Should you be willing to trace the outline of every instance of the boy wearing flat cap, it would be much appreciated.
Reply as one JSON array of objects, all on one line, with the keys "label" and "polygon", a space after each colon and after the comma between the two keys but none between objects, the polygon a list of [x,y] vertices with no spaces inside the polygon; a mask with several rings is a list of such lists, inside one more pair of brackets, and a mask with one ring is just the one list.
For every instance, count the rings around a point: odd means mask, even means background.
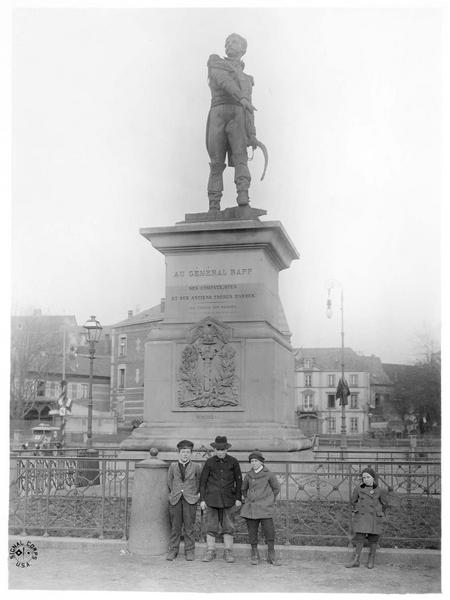
[{"label": "boy wearing flat cap", "polygon": [[235,561],[232,551],[233,543],[233,537],[235,529],[234,522],[234,511],[241,506],[241,498],[242,476],[238,460],[226,453],[231,446],[225,436],[217,436],[210,445],[214,448],[215,454],[205,462],[200,479],[200,506],[202,510],[207,509],[206,519],[207,535],[207,551],[202,561],[207,562],[216,559],[215,544],[215,539],[220,526],[223,532],[224,546],[225,546],[223,558],[230,563]]},{"label": "boy wearing flat cap", "polygon": [[178,461],[170,464],[168,471],[169,505],[169,515],[171,526],[171,530],[167,560],[172,561],[177,557],[179,550],[181,533],[184,525],[184,544],[186,560],[193,561],[195,557],[194,552],[195,547],[194,532],[197,504],[199,497],[199,489],[201,466],[191,461],[192,451],[194,444],[188,440],[182,440],[177,445],[179,455]]},{"label": "boy wearing flat cap", "polygon": [[244,503],[240,514],[246,521],[251,547],[251,564],[259,564],[260,558],[257,546],[259,524],[261,523],[268,549],[267,561],[271,564],[277,566],[281,564],[275,555],[274,543],[275,539],[275,533],[273,520],[276,498],[280,492],[280,486],[276,475],[265,466],[265,458],[259,450],[255,450],[250,453],[248,459],[252,468],[245,476],[242,488]]}]

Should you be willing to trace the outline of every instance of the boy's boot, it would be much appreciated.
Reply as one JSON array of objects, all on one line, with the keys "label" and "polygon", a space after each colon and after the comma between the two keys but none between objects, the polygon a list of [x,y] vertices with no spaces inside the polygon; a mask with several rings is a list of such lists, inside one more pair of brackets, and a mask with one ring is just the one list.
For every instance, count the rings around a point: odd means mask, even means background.
[{"label": "boy's boot", "polygon": [[360,557],[363,546],[363,542],[356,542],[353,560],[349,563],[345,565],[346,568],[359,567],[360,565]]},{"label": "boy's boot", "polygon": [[185,559],[188,561],[194,561],[195,559],[195,553],[194,549],[190,549],[185,551]]},{"label": "boy's boot", "polygon": [[171,561],[172,561],[177,558],[178,553],[178,549],[174,548],[169,548],[166,558],[166,560]]},{"label": "boy's boot", "polygon": [[255,565],[259,564],[260,558],[259,552],[257,546],[257,544],[252,544],[251,547],[251,564],[254,565]]},{"label": "boy's boot", "polygon": [[224,543],[224,547],[225,545],[223,557],[226,561],[226,562],[231,563],[235,562],[235,559],[232,553],[233,537],[233,536],[229,534],[225,534],[223,535]]},{"label": "boy's boot", "polygon": [[210,536],[212,535],[207,534],[206,538],[207,544],[207,550],[203,558],[203,562],[209,562],[215,559],[216,558],[215,545],[215,536]]},{"label": "boy's boot", "polygon": [[274,541],[269,541],[267,542],[268,546],[268,556],[267,560],[269,564],[271,564],[275,566],[279,566],[282,564],[281,563],[278,559],[275,554],[274,543]]},{"label": "boy's boot", "polygon": [[369,545],[369,555],[367,564],[367,568],[371,569],[374,568],[375,562],[375,558],[377,543],[372,543],[372,541]]}]

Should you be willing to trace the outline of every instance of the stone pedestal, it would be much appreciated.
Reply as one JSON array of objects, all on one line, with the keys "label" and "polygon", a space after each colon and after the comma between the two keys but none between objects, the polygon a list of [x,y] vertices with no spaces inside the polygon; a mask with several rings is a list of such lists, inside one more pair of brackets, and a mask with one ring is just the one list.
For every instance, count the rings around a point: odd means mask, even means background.
[{"label": "stone pedestal", "polygon": [[145,228],[140,231],[166,258],[166,295],[164,320],[151,329],[146,346],[144,384],[144,422],[122,445],[123,449],[140,450],[154,446],[161,450],[172,450],[180,439],[187,438],[195,442],[196,447],[207,446],[218,435],[227,435],[235,450],[289,451],[310,447],[311,443],[296,426],[294,394],[294,360],[290,343],[290,333],[278,293],[278,273],[299,256],[280,222],[261,222],[256,219],[237,219],[206,222],[184,222],[171,227]]},{"label": "stone pedestal", "polygon": [[168,463],[153,456],[136,464],[134,475],[131,510],[129,538],[128,547],[130,552],[140,555],[157,556],[167,552],[170,532],[168,508],[168,496],[167,479]]}]

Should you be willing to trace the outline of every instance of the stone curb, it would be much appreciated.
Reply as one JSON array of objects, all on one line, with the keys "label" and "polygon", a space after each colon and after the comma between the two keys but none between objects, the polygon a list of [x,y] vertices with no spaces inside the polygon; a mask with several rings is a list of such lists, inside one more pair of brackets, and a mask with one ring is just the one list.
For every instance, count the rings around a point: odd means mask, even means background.
[{"label": "stone curb", "polygon": [[[128,552],[128,540],[119,540],[92,538],[52,537],[18,535],[17,537],[9,536],[9,546],[19,541],[30,541],[35,544],[38,550],[47,549],[75,549],[84,551],[100,547],[119,553],[123,551]],[[400,549],[382,548],[377,551],[377,563],[386,565],[426,568],[440,568],[441,560],[441,550]],[[346,547],[308,546],[295,546],[277,545],[276,550],[280,557],[309,561],[330,561],[347,562],[352,555],[352,551]],[[249,546],[245,544],[235,544],[233,549],[236,556],[244,558],[249,556]],[[196,548],[200,554],[206,549],[206,543],[197,543]],[[364,549],[361,558],[361,565],[366,563],[367,550]],[[217,543],[217,552],[223,551],[223,544]],[[259,548],[265,552],[265,544],[260,544]]]}]

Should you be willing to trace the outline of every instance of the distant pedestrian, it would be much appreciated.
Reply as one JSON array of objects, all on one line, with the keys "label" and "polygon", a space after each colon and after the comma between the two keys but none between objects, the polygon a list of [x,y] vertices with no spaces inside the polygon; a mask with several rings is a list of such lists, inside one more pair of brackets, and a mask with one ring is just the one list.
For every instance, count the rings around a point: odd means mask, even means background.
[{"label": "distant pedestrian", "polygon": [[235,530],[234,519],[234,513],[241,505],[241,498],[242,476],[238,459],[227,454],[228,450],[231,446],[227,441],[226,436],[217,436],[210,445],[214,448],[215,454],[206,460],[200,477],[200,506],[202,510],[206,510],[207,548],[203,561],[208,562],[216,559],[215,540],[220,528],[223,532],[224,548],[224,559],[230,563],[235,561],[233,554],[233,538]]},{"label": "distant pedestrian", "polygon": [[274,544],[275,540],[275,532],[273,520],[276,498],[280,492],[280,486],[276,475],[265,466],[265,459],[261,451],[255,450],[249,454],[248,458],[251,468],[244,478],[242,489],[244,503],[240,514],[246,521],[251,547],[251,564],[259,564],[260,557],[257,545],[259,524],[261,525],[268,548],[267,561],[271,564],[278,566],[282,563],[275,556]]},{"label": "distant pedestrian", "polygon": [[371,467],[365,467],[361,474],[361,483],[355,487],[352,493],[351,500],[353,519],[353,524],[355,552],[353,561],[345,566],[348,568],[360,566],[360,556],[366,539],[369,547],[369,553],[367,565],[370,569],[374,567],[376,550],[380,535],[383,533],[386,520],[385,512],[388,505],[387,500],[387,492],[379,487],[377,474]]},{"label": "distant pedestrian", "polygon": [[195,548],[194,529],[196,517],[197,504],[199,499],[199,490],[201,466],[191,461],[194,444],[188,440],[182,440],[177,444],[178,456],[178,461],[170,464],[168,471],[169,505],[169,516],[171,528],[167,560],[172,561],[178,556],[181,534],[184,527],[184,543],[185,559],[192,562],[195,558]]}]

